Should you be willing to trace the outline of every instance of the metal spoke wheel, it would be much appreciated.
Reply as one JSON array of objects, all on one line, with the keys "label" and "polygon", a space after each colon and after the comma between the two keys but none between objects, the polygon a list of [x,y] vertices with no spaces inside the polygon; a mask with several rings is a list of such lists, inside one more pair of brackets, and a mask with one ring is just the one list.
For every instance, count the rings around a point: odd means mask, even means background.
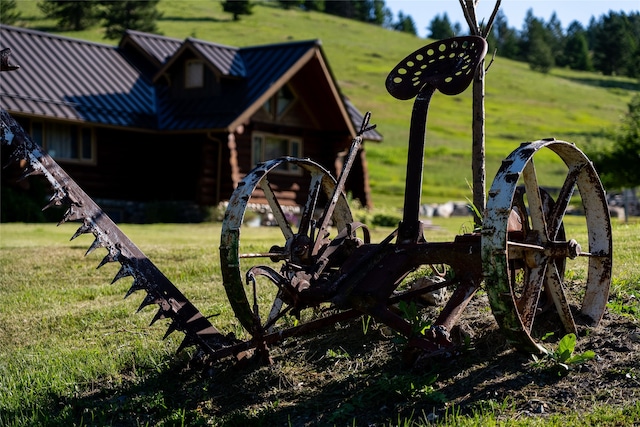
[{"label": "metal spoke wheel", "polygon": [[[325,304],[311,304],[299,297],[300,292],[308,290],[314,279],[318,279],[318,254],[327,248],[330,241],[350,226],[353,220],[346,198],[342,194],[335,196],[335,203],[329,210],[330,220],[323,221],[336,186],[336,180],[320,165],[308,159],[285,157],[261,163],[244,178],[232,195],[222,224],[220,253],[222,274],[226,293],[236,316],[245,330],[253,337],[260,337],[314,319]],[[279,241],[259,243],[249,246],[241,240],[241,232],[250,233],[252,229],[242,225],[247,212],[257,210],[270,217],[270,224],[279,228]],[[294,193],[291,185],[295,185],[295,192],[307,198],[299,203],[291,198]],[[302,206],[293,219],[292,208]],[[327,275],[332,266],[328,266],[322,273]],[[324,229],[320,224],[329,224]]]},{"label": "metal spoke wheel", "polygon": [[[549,139],[524,144],[505,159],[490,188],[482,234],[482,260],[486,287],[491,307],[501,329],[510,343],[520,350],[535,353],[548,352],[540,341],[550,334],[578,333],[581,325],[595,327],[600,321],[606,306],[611,279],[612,257],[611,225],[605,193],[595,169],[587,157],[571,143]],[[533,157],[543,148],[549,149],[565,163],[567,173],[557,182],[539,183]],[[569,208],[575,208],[578,203],[579,216],[565,217]],[[551,154],[543,150],[539,157]],[[579,233],[586,228],[586,235],[571,233]]]}]

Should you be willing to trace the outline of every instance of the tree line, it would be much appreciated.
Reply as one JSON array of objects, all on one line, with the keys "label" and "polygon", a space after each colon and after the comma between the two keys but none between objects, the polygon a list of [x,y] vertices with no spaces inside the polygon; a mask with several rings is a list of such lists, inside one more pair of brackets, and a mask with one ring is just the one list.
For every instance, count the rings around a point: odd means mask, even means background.
[{"label": "tree line", "polygon": [[[597,18],[593,17],[586,28],[578,21],[571,22],[565,31],[555,12],[548,22],[534,16],[530,8],[526,15],[522,30],[510,27],[503,12],[499,11],[487,40],[491,51],[496,51],[498,56],[528,62],[532,69],[546,73],[554,67],[566,67],[577,70],[596,71],[606,75],[616,75],[640,78],[640,13],[610,12]],[[65,31],[78,31],[100,23],[105,29],[105,39],[119,39],[127,29],[158,33],[156,21],[163,16],[157,9],[158,0],[139,1],[131,0],[116,1],[98,0],[70,1],[62,0],[42,0],[37,4],[46,17],[56,20],[57,29]],[[400,11],[395,17],[383,0],[271,0],[270,3],[286,9],[295,8],[307,11],[317,11],[377,25],[388,29],[418,35],[414,19]],[[439,39],[466,34],[459,23],[452,23],[446,14],[434,16],[427,28],[429,38]],[[219,2],[224,11],[233,15],[233,20],[239,20],[241,16],[251,14],[255,0],[228,0]],[[3,0],[2,21],[8,25],[20,19],[16,10],[16,0]]]},{"label": "tree line", "polygon": [[[42,0],[38,2],[38,7],[46,17],[55,20],[57,29],[63,31],[80,31],[99,23],[105,28],[105,39],[120,39],[127,29],[131,29],[154,33],[158,32],[156,21],[163,16],[157,9],[158,0],[132,1],[127,0],[121,1],[95,0],[70,1],[60,0]],[[16,0],[2,0],[2,23],[12,24],[18,21],[21,17],[17,9]]]}]

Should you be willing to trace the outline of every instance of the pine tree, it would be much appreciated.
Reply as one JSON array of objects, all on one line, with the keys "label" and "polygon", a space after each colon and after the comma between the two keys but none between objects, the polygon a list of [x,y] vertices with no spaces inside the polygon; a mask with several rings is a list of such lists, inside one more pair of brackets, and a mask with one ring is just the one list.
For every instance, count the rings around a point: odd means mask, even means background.
[{"label": "pine tree", "polygon": [[575,70],[589,71],[593,71],[593,65],[588,46],[586,32],[582,26],[578,21],[573,21],[568,28],[563,56],[565,60],[565,65]]},{"label": "pine tree", "polygon": [[156,20],[163,15],[155,8],[160,0],[134,1],[127,0],[125,1],[102,2],[103,6],[101,16],[104,20],[105,34],[105,38],[110,39],[120,39],[127,29],[131,29],[146,32],[157,32]]},{"label": "pine tree", "polygon": [[18,21],[21,17],[21,13],[16,10],[17,5],[15,0],[0,0],[0,22],[4,24],[11,25]]},{"label": "pine tree", "polygon": [[436,15],[430,23],[428,29],[430,32],[428,37],[439,40],[455,36],[455,31],[452,25],[446,12],[445,12],[441,18],[440,15]]},{"label": "pine tree", "polygon": [[604,15],[593,27],[589,26],[589,30],[593,32],[593,37],[594,65],[596,69],[606,75],[631,75],[635,72],[631,69],[634,61],[632,56],[637,50],[639,42],[636,35],[634,35],[631,23],[624,13],[618,13],[610,11],[608,15]]},{"label": "pine tree", "polygon": [[593,161],[605,186],[611,188],[631,188],[640,185],[640,152],[640,95],[636,95],[628,106],[628,112],[625,117],[620,128],[615,137],[615,146],[601,148],[588,154]]},{"label": "pine tree", "polygon": [[549,42],[551,38],[549,31],[545,26],[543,21],[533,16],[533,10],[529,9],[525,18],[525,28],[521,42],[526,61],[529,63],[531,69],[545,73],[549,72],[555,64],[553,52]]},{"label": "pine tree", "polygon": [[404,15],[401,10],[398,14],[398,18],[397,22],[393,26],[393,30],[397,31],[409,33],[417,36],[417,30],[413,18],[409,15]]},{"label": "pine tree", "polygon": [[509,27],[507,19],[502,10],[500,10],[497,14],[495,19],[491,38],[488,37],[490,51],[497,47],[498,55],[511,59],[521,59],[520,54],[519,38],[516,30]]},{"label": "pine tree", "polygon": [[223,11],[232,14],[234,21],[239,21],[241,15],[251,15],[252,13],[253,4],[248,0],[228,0],[222,2]]},{"label": "pine tree", "polygon": [[93,0],[79,1],[45,0],[38,3],[39,9],[44,13],[46,17],[57,20],[57,28],[60,30],[80,31],[85,29],[97,22],[96,11],[97,2]]}]

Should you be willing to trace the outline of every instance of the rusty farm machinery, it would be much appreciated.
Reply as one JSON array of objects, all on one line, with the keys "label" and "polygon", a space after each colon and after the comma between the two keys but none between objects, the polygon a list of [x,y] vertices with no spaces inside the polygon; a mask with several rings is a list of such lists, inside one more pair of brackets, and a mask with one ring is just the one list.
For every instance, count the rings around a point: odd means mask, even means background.
[{"label": "rusty farm machinery", "polygon": [[[419,216],[428,109],[434,92],[456,96],[469,86],[488,49],[482,37],[468,36],[437,41],[409,54],[390,72],[385,83],[389,94],[400,100],[413,100],[403,212],[399,226],[379,243],[372,243],[367,225],[355,221],[343,190],[364,133],[370,126],[368,113],[351,146],[340,175],[335,179],[323,166],[307,158],[282,157],[261,163],[245,176],[231,196],[221,227],[220,259],[224,288],[236,317],[248,334],[244,341],[218,330],[115,224],[45,151],[36,145],[10,115],[3,109],[1,140],[11,162],[24,164],[23,176],[42,175],[54,190],[48,206],[67,206],[61,222],[74,221],[82,223],[72,239],[89,232],[96,237],[88,252],[104,247],[107,253],[100,265],[116,261],[122,265],[113,281],[131,276],[134,280],[127,295],[137,291],[147,292],[139,309],[155,304],[159,307],[152,321],[170,319],[167,335],[178,330],[186,335],[178,350],[194,345],[212,361],[231,356],[242,357],[248,350],[269,361],[269,346],[284,339],[362,315],[369,316],[407,338],[407,346],[434,355],[454,351],[456,345],[449,335],[478,289],[483,288],[501,331],[513,346],[526,352],[545,353],[541,340],[551,325],[575,334],[580,326],[596,327],[603,314],[608,297],[612,265],[611,227],[604,189],[590,160],[572,143],[551,139],[523,143],[504,159],[491,186],[481,224],[472,232],[456,236],[452,242],[429,242]],[[264,249],[246,248],[241,238],[245,214],[259,198],[268,209],[283,238],[276,242],[264,242]],[[446,287],[450,290],[448,299],[429,328],[419,331],[396,308],[402,301],[409,303]],[[299,172],[299,185],[308,191],[295,227],[278,200],[277,184],[282,166]],[[553,197],[538,180],[534,159],[542,151],[559,158],[565,168]],[[571,203],[578,199],[587,235],[571,236],[563,221]],[[432,267],[438,280],[428,280],[418,287],[405,285],[407,276],[419,269]],[[565,278],[566,265],[576,259],[586,263],[584,278]],[[2,54],[3,71],[17,68],[9,64],[7,51]]]}]

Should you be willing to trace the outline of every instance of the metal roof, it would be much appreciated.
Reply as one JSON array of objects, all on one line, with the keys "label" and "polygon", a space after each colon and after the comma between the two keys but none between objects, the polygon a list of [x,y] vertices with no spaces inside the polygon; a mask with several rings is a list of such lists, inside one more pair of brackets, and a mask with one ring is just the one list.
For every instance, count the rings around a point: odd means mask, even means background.
[{"label": "metal roof", "polygon": [[[274,84],[282,81],[293,66],[310,59],[319,47],[319,41],[306,41],[237,48],[189,38],[183,41],[158,35],[129,30],[118,47],[79,40],[22,28],[0,25],[0,48],[12,48],[12,63],[21,66],[20,72],[3,73],[0,83],[0,99],[2,106],[10,112],[107,125],[136,127],[157,130],[223,129],[229,126],[274,89]],[[170,97],[169,89],[163,84],[154,84],[124,54],[123,45],[130,43],[153,62],[159,73],[167,69],[186,50],[190,50],[205,60],[227,79],[219,95],[200,99],[179,100]],[[355,128],[359,128],[362,115],[348,101],[342,100]],[[381,140],[380,135],[373,131],[371,140]]]},{"label": "metal roof", "polygon": [[152,58],[155,60],[157,67],[163,64],[179,49],[183,42],[182,40],[133,30],[127,30],[120,44],[120,47],[126,41],[130,41],[136,44]]},{"label": "metal roof", "polygon": [[235,47],[225,46],[218,44],[190,38],[186,38],[179,51],[175,53],[172,60],[167,61],[164,67],[158,71],[156,78],[163,73],[170,67],[173,60],[178,58],[184,50],[189,49],[193,50],[199,56],[213,66],[222,76],[237,77],[242,78],[247,77],[246,69],[239,53],[239,49]]},{"label": "metal roof", "polygon": [[52,35],[47,33],[1,25],[1,46],[12,48],[12,62],[21,67],[19,71],[3,74],[0,83],[0,99],[2,107],[10,111],[60,119],[91,122],[122,126],[155,126],[155,88],[111,46]]}]

